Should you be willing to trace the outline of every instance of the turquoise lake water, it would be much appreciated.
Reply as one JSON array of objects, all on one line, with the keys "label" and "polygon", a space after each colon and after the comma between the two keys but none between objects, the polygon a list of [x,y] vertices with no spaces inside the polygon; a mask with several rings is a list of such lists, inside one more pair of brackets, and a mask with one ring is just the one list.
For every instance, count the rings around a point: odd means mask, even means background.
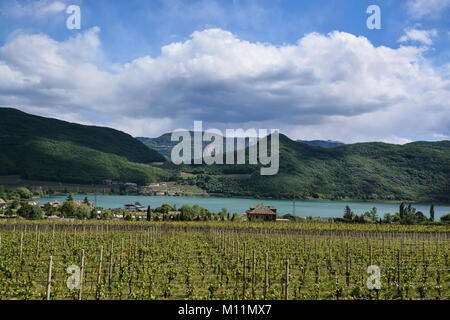
[{"label": "turquoise lake water", "polygon": [[[152,209],[160,206],[164,203],[175,205],[179,208],[185,204],[192,205],[197,204],[213,212],[219,212],[223,208],[227,208],[230,213],[236,213],[241,214],[253,206],[261,202],[265,205],[275,206],[278,210],[279,214],[293,213],[293,203],[291,200],[251,199],[227,198],[207,197],[180,197],[156,196],[96,195],[98,196],[88,195],[89,200],[106,209],[121,208],[126,204],[140,202],[144,207],[149,205]],[[394,214],[399,208],[399,204],[375,202],[330,201],[322,200],[314,200],[310,201],[295,201],[295,216],[330,217],[342,217],[344,213],[344,208],[348,204],[355,213],[361,214],[376,207],[380,218],[386,213]],[[435,206],[435,219],[438,220],[441,216],[450,212],[450,206]],[[40,203],[46,203],[55,200],[62,202],[66,199],[66,196],[55,196],[57,197],[43,198],[36,201]],[[417,211],[421,211],[427,216],[429,216],[429,205],[413,204]],[[85,199],[85,195],[74,195],[75,200]]]}]

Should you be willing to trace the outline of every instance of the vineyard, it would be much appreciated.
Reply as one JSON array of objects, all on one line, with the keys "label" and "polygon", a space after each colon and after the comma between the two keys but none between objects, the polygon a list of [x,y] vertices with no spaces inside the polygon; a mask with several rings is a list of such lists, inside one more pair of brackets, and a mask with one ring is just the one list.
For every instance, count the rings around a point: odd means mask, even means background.
[{"label": "vineyard", "polygon": [[[380,228],[375,226],[308,223],[247,224],[241,223],[149,223],[145,222],[125,223],[95,223],[91,222],[57,223],[8,222],[0,224],[0,299],[49,299],[53,300],[82,299],[116,299],[120,300],[159,299],[363,299],[450,299],[449,231],[449,227],[391,226]],[[379,266],[381,285],[379,289],[369,289],[367,268],[372,265]]]}]

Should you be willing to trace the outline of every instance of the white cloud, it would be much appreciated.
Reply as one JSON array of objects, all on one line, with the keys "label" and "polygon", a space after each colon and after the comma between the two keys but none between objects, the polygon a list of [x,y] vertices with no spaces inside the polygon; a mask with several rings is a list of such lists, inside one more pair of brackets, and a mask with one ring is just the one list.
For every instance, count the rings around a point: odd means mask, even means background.
[{"label": "white cloud", "polygon": [[434,138],[438,140],[450,140],[450,135],[440,134],[441,133],[437,133],[432,135],[433,137]]},{"label": "white cloud", "polygon": [[408,12],[412,17],[417,19],[428,18],[439,18],[444,11],[450,7],[450,0],[409,0],[407,3],[407,8]]},{"label": "white cloud", "polygon": [[410,29],[406,29],[404,30],[405,34],[398,40],[399,42],[416,41],[422,43],[426,45],[432,45],[433,41],[432,38],[437,36],[437,30],[435,29],[428,30]]},{"label": "white cloud", "polygon": [[42,18],[49,15],[59,13],[66,9],[66,4],[60,1],[48,0],[43,0],[33,1],[23,4],[20,3],[16,0],[11,1],[7,1],[0,9],[0,14],[4,15],[17,17],[26,16],[31,16],[37,18]]},{"label": "white cloud", "polygon": [[333,32],[327,35],[315,33],[306,35],[294,45],[274,46],[270,44],[249,42],[219,28],[194,32],[189,40],[170,44],[162,48],[160,57],[144,56],[124,65],[113,65],[110,70],[100,69],[98,65],[103,65],[99,29],[94,28],[66,41],[58,42],[45,35],[16,34],[0,50],[0,106],[18,107],[26,111],[87,123],[103,124],[116,127],[132,134],[154,136],[180,127],[191,128],[194,120],[204,120],[205,127],[230,128],[278,128],[296,138],[317,138],[341,140],[347,142],[380,140],[390,142],[404,143],[412,137],[431,137],[435,134],[450,135],[450,81],[445,73],[430,66],[422,55],[425,48],[404,45],[399,48],[375,47],[368,39],[343,32]]}]

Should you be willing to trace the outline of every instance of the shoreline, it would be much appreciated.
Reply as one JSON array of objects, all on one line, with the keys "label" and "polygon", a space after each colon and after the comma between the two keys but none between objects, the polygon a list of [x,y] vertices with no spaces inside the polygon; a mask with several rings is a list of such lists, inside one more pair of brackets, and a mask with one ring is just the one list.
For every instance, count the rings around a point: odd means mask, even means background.
[{"label": "shoreline", "polygon": [[[147,197],[159,197],[182,198],[218,198],[239,199],[250,200],[254,199],[272,201],[289,201],[293,203],[294,199],[278,198],[255,197],[235,196],[224,194],[198,194],[174,196],[169,195],[161,196],[142,194],[122,194],[110,193],[106,194],[98,193],[71,193],[72,195],[99,196],[124,196]],[[346,203],[344,202],[363,203],[397,204],[399,205],[402,203],[408,204],[429,206],[432,204],[439,206],[450,206],[450,203],[440,202],[430,202],[406,200],[383,200],[349,199],[340,200],[332,199],[316,199],[295,199],[295,202],[314,202],[325,201]],[[52,195],[45,195],[41,197],[37,196],[33,196],[32,200],[49,197],[61,197],[68,196],[70,193],[60,193]]]}]

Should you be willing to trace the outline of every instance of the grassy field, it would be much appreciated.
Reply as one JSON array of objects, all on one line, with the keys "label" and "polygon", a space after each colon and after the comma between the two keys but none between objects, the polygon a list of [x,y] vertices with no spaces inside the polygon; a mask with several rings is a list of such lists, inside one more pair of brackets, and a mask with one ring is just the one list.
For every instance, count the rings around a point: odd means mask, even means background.
[{"label": "grassy field", "polygon": [[[0,225],[1,242],[0,247],[0,299],[100,299],[371,299],[450,299],[449,228],[444,226],[383,226],[312,223],[210,223],[88,222],[60,223],[16,221],[2,221]],[[377,290],[367,289],[368,265],[377,265],[380,271],[381,288]],[[82,272],[81,285],[69,290],[66,282],[70,276],[76,286]],[[66,271],[70,265],[81,272],[71,276]]]}]

